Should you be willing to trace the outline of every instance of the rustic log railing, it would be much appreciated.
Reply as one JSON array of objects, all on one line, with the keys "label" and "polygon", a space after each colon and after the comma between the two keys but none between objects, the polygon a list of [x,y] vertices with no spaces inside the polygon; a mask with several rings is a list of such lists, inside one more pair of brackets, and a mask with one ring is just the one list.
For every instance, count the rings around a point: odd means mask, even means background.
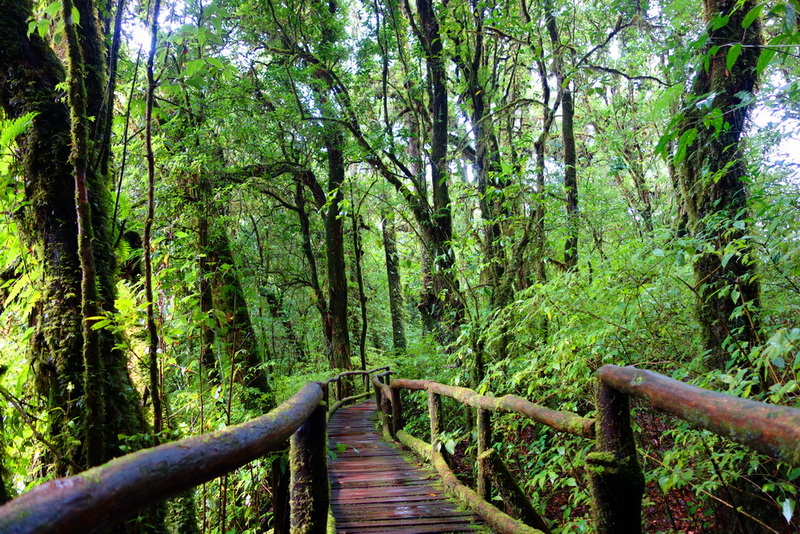
[{"label": "rustic log railing", "polygon": [[[211,433],[190,437],[126,455],[74,476],[46,482],[0,507],[0,532],[5,534],[57,532],[64,534],[92,532],[115,524],[160,501],[230,472],[271,452],[282,450],[290,437],[290,519],[292,532],[324,533],[326,529],[329,493],[326,460],[326,411],[330,384],[335,383],[333,410],[344,404],[370,395],[369,376],[389,369],[385,367],[366,371],[348,371],[324,382],[309,382],[295,395],[267,414],[247,422]],[[364,377],[365,393],[343,397],[345,378]]]},{"label": "rustic log railing", "polygon": [[[556,430],[595,440],[595,448],[585,459],[591,489],[595,530],[599,533],[641,533],[641,505],[644,489],[644,479],[635,445],[629,405],[630,395],[646,399],[653,407],[792,465],[800,466],[800,409],[771,405],[704,390],[650,371],[606,365],[597,372],[596,420],[540,406],[516,396],[486,397],[466,388],[450,386],[426,380],[391,379],[389,368],[346,372],[324,382],[309,382],[295,395],[268,414],[239,425],[132,453],[80,474],[44,483],[0,508],[0,533],[61,532],[90,532],[118,523],[148,506],[231,471],[270,452],[284,449],[287,439],[291,438],[289,495],[281,498],[290,502],[290,529],[292,533],[326,533],[329,503],[326,439],[327,416],[339,406],[367,397],[371,381],[386,435],[404,444],[429,461],[452,492],[501,533],[528,534],[549,532],[547,524],[536,512],[492,447],[492,413],[516,413]],[[446,396],[476,410],[477,444],[477,492],[459,482],[440,451],[441,396]],[[432,444],[424,443],[403,430],[401,394],[402,389],[427,391]],[[492,486],[501,495],[509,514],[502,512],[489,502]],[[353,385],[346,382],[362,377],[365,391],[349,395]]]},{"label": "rustic log railing", "polygon": [[[389,371],[373,375],[373,384],[385,434],[404,444],[431,463],[450,490],[499,532],[506,534],[529,534],[549,532],[547,525],[533,508],[492,447],[491,413],[516,413],[557,430],[595,440],[595,450],[587,455],[585,461],[592,494],[592,514],[595,531],[601,534],[642,532],[641,506],[645,485],[632,430],[628,396],[634,395],[648,400],[653,408],[672,414],[693,424],[795,466],[800,465],[800,409],[766,404],[706,390],[658,374],[629,367],[606,365],[597,372],[596,405],[597,420],[585,418],[573,413],[552,410],[512,395],[497,398],[482,396],[467,388],[450,386],[426,380],[390,379]],[[441,396],[446,396],[476,410],[477,444],[477,470],[476,491],[460,483],[448,465],[438,443],[441,426]],[[401,394],[403,390],[427,390],[431,440],[430,445],[403,431]],[[511,515],[505,514],[490,503],[491,484],[497,489]]]}]

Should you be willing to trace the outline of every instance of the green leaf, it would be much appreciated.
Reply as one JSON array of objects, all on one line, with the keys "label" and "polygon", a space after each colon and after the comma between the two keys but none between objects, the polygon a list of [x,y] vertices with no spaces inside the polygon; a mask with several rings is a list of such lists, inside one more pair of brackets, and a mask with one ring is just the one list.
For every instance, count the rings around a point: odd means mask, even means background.
[{"label": "green leaf", "polygon": [[785,10],[784,25],[784,32],[788,33],[792,33],[796,24],[797,12],[795,5],[791,2],[786,2],[784,5]]},{"label": "green leaf", "polygon": [[745,16],[742,22],[742,28],[746,29],[752,25],[755,20],[759,18],[763,9],[764,5],[758,5],[750,10]]},{"label": "green leaf", "polygon": [[212,57],[207,59],[207,62],[211,65],[215,67],[220,70],[224,70],[224,65],[220,59],[218,58]]},{"label": "green leaf", "polygon": [[757,63],[756,69],[758,74],[761,75],[766,68],[770,64],[776,53],[777,48],[772,48],[783,43],[784,39],[784,35],[778,35],[770,40],[768,44],[764,47],[763,47]]},{"label": "green leaf", "polygon": [[726,57],[726,66],[728,71],[730,71],[741,53],[742,49],[742,43],[738,43],[729,48]]},{"label": "green leaf", "polygon": [[45,14],[51,17],[55,17],[59,12],[61,8],[61,0],[55,0],[48,5],[44,10]]},{"label": "green leaf", "polygon": [[674,162],[677,166],[685,159],[688,147],[692,145],[698,134],[698,129],[692,128],[681,134],[678,142],[678,146],[674,158]]},{"label": "green leaf", "polygon": [[0,148],[4,149],[18,136],[30,127],[37,114],[35,113],[28,113],[11,121],[0,121]]}]

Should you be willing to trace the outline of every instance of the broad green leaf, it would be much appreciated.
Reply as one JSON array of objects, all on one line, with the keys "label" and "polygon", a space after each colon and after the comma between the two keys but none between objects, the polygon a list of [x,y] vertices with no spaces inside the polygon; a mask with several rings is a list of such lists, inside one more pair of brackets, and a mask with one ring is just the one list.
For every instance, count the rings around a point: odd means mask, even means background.
[{"label": "broad green leaf", "polygon": [[0,122],[0,149],[3,149],[9,145],[13,140],[27,129],[32,123],[37,114],[35,113],[29,113],[11,121],[4,121]]},{"label": "broad green leaf", "polygon": [[730,47],[726,56],[726,66],[728,71],[730,71],[741,53],[742,49],[742,43],[738,43]]},{"label": "broad green leaf", "polygon": [[49,4],[44,10],[45,14],[51,17],[55,17],[59,12],[61,8],[61,4],[62,4],[61,0],[55,0]]},{"label": "broad green leaf", "polygon": [[220,59],[218,58],[212,57],[207,59],[208,63],[213,66],[221,70],[224,70],[224,65]]},{"label": "broad green leaf", "polygon": [[762,5],[758,5],[750,10],[745,16],[742,22],[742,28],[746,29],[751,26],[756,19],[760,17],[762,11],[764,6]]},{"label": "broad green leaf", "polygon": [[677,165],[679,164],[685,159],[688,148],[692,145],[698,134],[698,129],[692,128],[682,133],[678,141],[678,145],[673,162]]}]

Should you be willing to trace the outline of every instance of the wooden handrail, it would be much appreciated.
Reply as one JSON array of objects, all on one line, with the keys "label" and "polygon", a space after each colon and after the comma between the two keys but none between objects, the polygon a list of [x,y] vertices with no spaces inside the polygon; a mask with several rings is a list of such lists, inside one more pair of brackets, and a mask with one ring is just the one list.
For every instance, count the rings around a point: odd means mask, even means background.
[{"label": "wooden handrail", "polygon": [[267,414],[247,422],[200,436],[195,436],[129,454],[74,476],[50,481],[38,486],[0,508],[0,532],[9,534],[37,532],[84,533],[117,523],[144,508],[171,496],[222,475],[283,446],[287,440],[318,406],[324,394],[317,383],[309,382],[295,395]]},{"label": "wooden handrail", "polygon": [[[555,411],[533,403],[514,395],[499,397],[483,396],[468,388],[447,385],[428,380],[392,379],[388,382],[388,373],[373,376],[373,382],[382,422],[390,435],[430,462],[453,494],[490,524],[495,531],[505,534],[548,534],[549,530],[545,522],[525,499],[517,499],[513,507],[518,517],[512,517],[497,508],[490,498],[490,479],[497,484],[502,484],[501,492],[506,495],[518,495],[522,492],[510,476],[501,459],[490,454],[491,430],[490,413],[516,413],[558,430],[589,438],[594,437],[594,420],[581,417],[573,413]],[[440,396],[449,397],[477,410],[478,457],[477,492],[459,482],[438,446],[438,435],[441,424],[440,417]],[[400,390],[404,389],[415,391],[427,391],[431,428],[431,444],[426,443],[403,430]],[[387,379],[388,383],[380,382],[382,377]]]},{"label": "wooden handrail", "polygon": [[465,405],[497,413],[516,413],[557,430],[584,437],[593,438],[595,434],[594,429],[595,421],[570,412],[552,410],[543,406],[532,403],[521,397],[514,395],[506,395],[502,397],[493,397],[483,396],[470,389],[457,386],[451,386],[427,380],[392,379],[389,386],[412,390],[427,390],[457,400]]},{"label": "wooden handrail", "polygon": [[[291,520],[293,531],[325,533],[326,529],[328,484],[327,480],[325,439],[320,439],[326,432],[324,400],[327,396],[328,385],[348,376],[359,375],[369,376],[381,372],[387,372],[387,366],[367,371],[347,371],[323,382],[309,382],[292,397],[267,414],[244,423],[202,435],[190,437],[126,455],[76,475],[46,482],[0,507],[0,533],[9,534],[40,532],[88,533],[119,523],[143,509],[172,496],[230,472],[270,452],[285,449],[287,441],[292,437],[291,488]],[[337,404],[363,398],[362,394],[340,400]]]},{"label": "wooden handrail", "polygon": [[[514,532],[517,527],[499,510],[486,508],[485,498],[489,495],[487,478],[506,484],[497,473],[504,469],[489,443],[491,432],[488,413],[516,413],[557,430],[595,439],[595,450],[586,456],[586,466],[592,492],[594,530],[601,534],[641,532],[641,504],[644,491],[644,476],[639,462],[633,431],[628,397],[632,395],[647,399],[653,407],[794,466],[800,465],[800,409],[757,402],[707,390],[678,381],[657,373],[634,368],[606,365],[597,370],[596,419],[588,419],[572,413],[555,411],[535,404],[515,395],[496,397],[483,396],[468,388],[446,385],[428,380],[388,379],[389,372],[373,375],[376,398],[387,433],[433,463],[443,478],[453,483],[453,490],[499,532]],[[467,491],[445,472],[448,468],[437,444],[440,425],[439,396],[446,396],[477,410],[478,452],[477,492]],[[403,431],[399,392],[403,389],[428,392],[428,403],[431,422],[431,444],[425,443]],[[535,513],[527,521],[529,528],[547,530]],[[484,465],[490,461],[497,467],[491,468]]]},{"label": "wooden handrail", "polygon": [[601,534],[620,532],[641,532],[641,503],[644,492],[644,479],[631,426],[628,396],[632,395],[647,399],[653,408],[672,414],[693,424],[795,466],[800,465],[800,409],[753,401],[696,387],[654,372],[628,367],[605,365],[597,371],[598,385],[596,399],[598,421],[596,450],[588,455],[586,459],[595,510],[595,530]]},{"label": "wooden handrail", "polygon": [[614,365],[606,365],[597,370],[597,376],[606,384],[623,393],[647,399],[654,408],[674,415],[693,424],[792,465],[800,467],[800,409],[754,401],[708,390],[681,382],[657,373],[630,367],[621,367]]}]

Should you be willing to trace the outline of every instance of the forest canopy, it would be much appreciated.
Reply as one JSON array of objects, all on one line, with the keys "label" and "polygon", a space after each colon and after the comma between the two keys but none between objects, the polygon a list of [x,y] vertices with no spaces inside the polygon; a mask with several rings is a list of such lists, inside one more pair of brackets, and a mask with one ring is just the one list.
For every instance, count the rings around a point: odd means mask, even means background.
[{"label": "forest canopy", "polygon": [[[714,391],[800,408],[800,29],[798,1],[710,0],[636,1],[486,0],[115,0],[0,0],[0,468],[0,503],[50,478],[71,475],[133,450],[238,423],[268,411],[306,383],[346,370],[390,364],[397,375],[471,387],[485,395],[516,394],[553,408],[592,415],[594,373],[602,364],[637,365]],[[786,532],[798,527],[799,471],[640,407],[635,407],[648,488],[646,519],[652,531]],[[497,421],[498,449],[556,532],[587,532],[589,496],[582,464],[586,447],[574,438],[531,427],[511,417]],[[150,532],[261,532],[272,519],[267,474],[282,468],[280,457],[265,459],[183,496],[125,528]],[[475,455],[463,446],[475,423],[462,413],[441,440],[451,453]],[[409,425],[422,426],[423,400],[409,412]],[[529,455],[511,447],[524,439]]]}]

